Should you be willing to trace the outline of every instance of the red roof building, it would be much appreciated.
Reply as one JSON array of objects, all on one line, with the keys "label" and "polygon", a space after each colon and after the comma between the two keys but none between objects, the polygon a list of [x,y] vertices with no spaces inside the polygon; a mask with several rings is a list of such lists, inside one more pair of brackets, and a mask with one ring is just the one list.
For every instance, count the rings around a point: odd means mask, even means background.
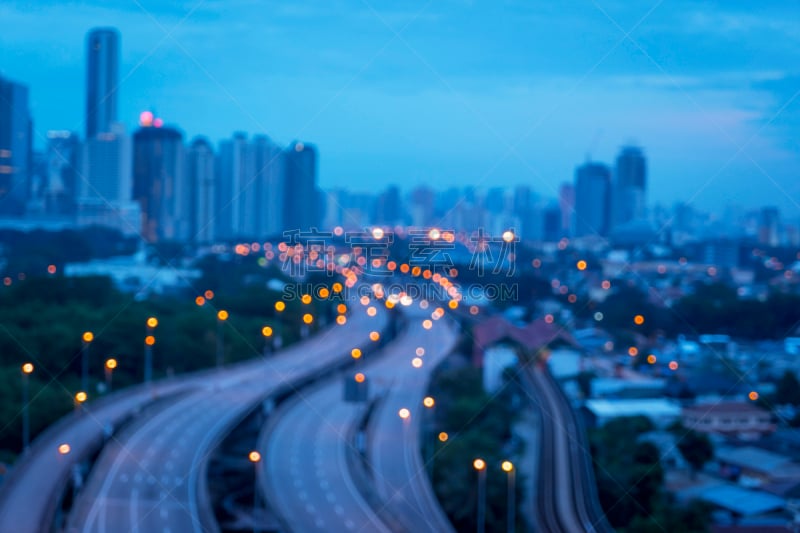
[{"label": "red roof building", "polygon": [[554,345],[567,345],[579,349],[580,347],[573,337],[563,326],[540,319],[534,321],[523,327],[517,327],[501,316],[495,316],[475,325],[472,330],[473,338],[473,364],[480,369],[483,365],[483,359],[485,351],[490,346],[503,342],[508,342],[518,345],[521,350],[521,355],[528,357],[535,357],[541,352],[550,348]]}]

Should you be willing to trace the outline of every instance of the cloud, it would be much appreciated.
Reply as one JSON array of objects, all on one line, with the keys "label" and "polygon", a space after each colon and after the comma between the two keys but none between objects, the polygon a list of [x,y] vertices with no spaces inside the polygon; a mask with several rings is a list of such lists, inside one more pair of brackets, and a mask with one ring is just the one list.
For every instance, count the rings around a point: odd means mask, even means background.
[{"label": "cloud", "polygon": [[[561,2],[437,0],[429,4],[370,0],[377,14],[361,2],[345,0],[246,0],[6,1],[0,3],[2,65],[8,75],[30,85],[37,128],[54,129],[79,124],[82,111],[85,32],[95,25],[113,25],[121,29],[123,48],[122,75],[130,75],[121,89],[121,111],[131,126],[142,107],[155,106],[165,119],[186,129],[187,135],[204,134],[216,140],[236,130],[261,131],[285,141],[297,135],[318,142],[322,155],[323,183],[330,183],[330,176],[347,176],[370,185],[391,160],[392,175],[448,180],[480,179],[513,142],[521,139],[520,154],[493,170],[496,183],[537,182],[526,163],[541,171],[548,184],[541,193],[569,178],[598,130],[606,132],[596,148],[597,157],[612,159],[619,144],[632,137],[642,142],[653,159],[653,187],[662,197],[682,195],[679,184],[691,185],[714,171],[729,158],[734,146],[756,135],[747,152],[777,175],[799,159],[800,98],[760,131],[800,86],[800,73],[793,44],[800,38],[800,4],[786,2],[754,6],[746,0],[675,0],[652,11],[626,41],[623,37],[655,4],[655,0],[631,1]],[[728,172],[746,184],[752,170],[741,160]],[[163,34],[181,23],[169,39]],[[406,26],[401,40],[393,34]]]}]

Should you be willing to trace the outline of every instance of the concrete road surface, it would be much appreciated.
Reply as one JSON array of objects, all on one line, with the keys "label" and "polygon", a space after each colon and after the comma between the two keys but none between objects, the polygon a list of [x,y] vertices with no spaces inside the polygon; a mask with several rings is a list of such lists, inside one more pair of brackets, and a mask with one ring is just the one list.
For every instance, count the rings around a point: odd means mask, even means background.
[{"label": "concrete road surface", "polygon": [[[421,404],[430,374],[436,365],[453,347],[456,337],[455,327],[448,319],[439,319],[429,331],[423,328],[422,321],[430,312],[404,309],[409,318],[409,328],[383,351],[380,358],[370,357],[345,377],[336,377],[300,401],[295,402],[280,412],[280,419],[262,436],[259,448],[264,458],[258,482],[272,509],[278,513],[282,522],[293,531],[336,531],[389,532],[391,527],[380,518],[392,512],[391,528],[416,532],[435,531],[440,533],[453,530],[434,497],[421,459],[419,443],[419,424],[426,408]],[[374,394],[381,396],[381,402],[369,427],[368,459],[374,475],[375,486],[366,489],[377,491],[380,514],[373,509],[359,490],[348,467],[353,454],[351,438],[364,413],[365,404],[343,402],[343,381],[356,372],[364,373]],[[418,347],[425,351],[420,368],[412,366]],[[408,408],[412,416],[404,421],[398,415],[398,409]]]},{"label": "concrete road surface", "polygon": [[216,445],[258,403],[288,384],[325,369],[333,364],[349,361],[352,346],[368,346],[370,330],[383,330],[388,321],[384,310],[372,318],[359,308],[344,326],[337,326],[244,371],[232,372],[223,370],[180,399],[137,421],[121,433],[114,444],[103,451],[75,505],[69,523],[70,531],[95,532],[117,531],[178,533],[216,530],[216,526],[204,488],[207,459]]}]

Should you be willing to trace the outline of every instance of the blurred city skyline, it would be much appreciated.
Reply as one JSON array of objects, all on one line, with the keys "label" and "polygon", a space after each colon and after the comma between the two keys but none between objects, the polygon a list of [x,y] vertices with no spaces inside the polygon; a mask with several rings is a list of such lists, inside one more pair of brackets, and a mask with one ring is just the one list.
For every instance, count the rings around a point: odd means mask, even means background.
[{"label": "blurred city skyline", "polygon": [[152,109],[191,138],[202,134],[215,142],[237,131],[268,135],[281,144],[304,137],[320,146],[319,186],[365,190],[389,184],[481,187],[527,185],[544,197],[557,197],[560,183],[573,181],[575,170],[587,157],[610,164],[623,144],[642,145],[648,158],[648,201],[650,205],[689,201],[701,208],[721,211],[726,204],[776,205],[790,218],[797,216],[800,182],[797,178],[798,74],[788,41],[800,41],[800,33],[792,23],[800,7],[785,1],[755,10],[742,2],[670,3],[587,2],[579,5],[528,6],[518,1],[486,5],[470,2],[418,3],[398,7],[387,2],[353,3],[307,2],[288,4],[206,0],[180,3],[6,2],[0,9],[3,21],[1,74],[29,87],[36,148],[43,148],[47,130],[84,131],[85,33],[94,26],[114,26],[121,34],[119,117],[132,132],[142,109]]}]

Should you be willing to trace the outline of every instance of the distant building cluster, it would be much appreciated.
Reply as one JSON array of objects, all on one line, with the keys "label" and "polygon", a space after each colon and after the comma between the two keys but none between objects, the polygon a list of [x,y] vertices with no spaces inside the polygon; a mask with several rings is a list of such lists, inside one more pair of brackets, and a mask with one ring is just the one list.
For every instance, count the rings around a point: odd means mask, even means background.
[{"label": "distant building cluster", "polygon": [[296,141],[282,148],[263,135],[250,138],[240,132],[216,146],[200,136],[187,144],[181,132],[147,110],[140,115],[139,128],[130,136],[118,119],[118,99],[120,38],[116,29],[102,28],[90,31],[85,42],[87,56],[85,138],[72,131],[49,131],[44,152],[33,151],[34,132],[28,104],[28,89],[24,85],[0,78],[0,217],[12,222],[37,220],[61,227],[72,224],[79,226],[100,225],[114,227],[128,234],[139,233],[148,242],[171,240],[199,242],[280,234],[284,229],[320,226],[320,202],[317,187],[317,151],[313,145]]},{"label": "distant building cluster", "polygon": [[118,119],[120,37],[116,29],[102,28],[90,31],[86,39],[87,66],[84,138],[72,131],[49,131],[42,152],[33,149],[35,135],[29,108],[27,87],[0,77],[0,225],[26,227],[111,226],[129,234],[140,234],[149,242],[172,240],[201,243],[275,236],[286,230],[341,227],[350,231],[373,225],[439,227],[470,233],[480,230],[495,236],[510,228],[524,241],[553,244],[568,239],[589,243],[634,246],[653,243],[680,246],[698,242],[707,263],[734,264],[738,243],[745,239],[763,247],[800,246],[799,225],[785,222],[775,206],[749,211],[732,206],[720,215],[705,214],[682,202],[670,208],[647,204],[648,162],[641,147],[622,146],[613,165],[588,160],[576,168],[574,179],[561,185],[555,198],[540,197],[529,185],[513,187],[453,187],[439,190],[430,184],[406,190],[391,185],[381,191],[359,192],[338,188],[321,193],[318,188],[318,153],[313,145],[297,141],[281,147],[266,136],[237,133],[215,145],[202,136],[188,141],[181,132],[147,110],[140,114],[138,130],[129,135]]},{"label": "distant building cluster", "polygon": [[625,247],[662,245],[695,249],[705,263],[736,267],[740,248],[742,242],[767,248],[800,245],[800,229],[797,224],[782,220],[777,208],[769,206],[753,210],[730,206],[720,215],[704,213],[685,203],[679,203],[669,208],[647,205],[647,161],[641,147],[625,146],[620,151],[613,167],[591,160],[577,167],[574,180],[560,185],[557,199],[542,198],[530,186],[522,185],[513,188],[491,187],[481,190],[475,187],[453,187],[441,190],[425,185],[404,192],[396,185],[377,192],[357,192],[339,188],[324,193],[324,227],[354,230],[374,225],[395,226],[440,227],[470,234],[480,230],[495,236],[510,228],[524,241],[544,244],[566,242],[581,243],[590,249],[607,245]]}]

